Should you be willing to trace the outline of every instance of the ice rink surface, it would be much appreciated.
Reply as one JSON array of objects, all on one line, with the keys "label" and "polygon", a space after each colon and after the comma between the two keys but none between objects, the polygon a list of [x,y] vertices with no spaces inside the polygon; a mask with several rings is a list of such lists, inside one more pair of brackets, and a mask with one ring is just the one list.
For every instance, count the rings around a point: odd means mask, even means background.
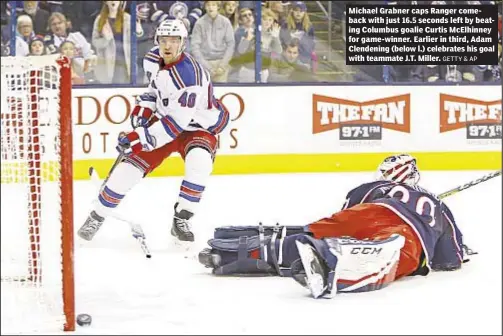
[{"label": "ice rink surface", "polygon": [[[137,242],[131,236],[127,224],[113,219],[108,220],[92,242],[85,242],[77,238],[75,248],[76,312],[92,314],[93,322],[89,328],[78,327],[76,334],[294,334],[459,334],[502,334],[502,197],[501,176],[452,196],[445,200],[453,212],[467,245],[478,252],[460,271],[437,273],[424,277],[410,277],[394,283],[382,290],[368,293],[339,295],[333,299],[312,299],[307,291],[289,278],[270,277],[260,278],[217,278],[197,262],[196,254],[205,246],[215,227],[226,225],[256,225],[261,221],[266,225],[304,225],[339,210],[351,188],[373,179],[373,173],[334,173],[330,174],[300,174],[237,176],[212,176],[193,222],[196,241],[192,251],[186,254],[173,245],[169,232],[181,177],[147,179],[133,189],[117,209],[120,215],[141,223],[153,255],[152,259],[146,259]],[[483,175],[488,172],[423,172],[420,185],[432,191],[439,193]],[[83,223],[90,209],[90,202],[96,195],[96,186],[88,181],[77,181],[75,185],[75,231]]]}]

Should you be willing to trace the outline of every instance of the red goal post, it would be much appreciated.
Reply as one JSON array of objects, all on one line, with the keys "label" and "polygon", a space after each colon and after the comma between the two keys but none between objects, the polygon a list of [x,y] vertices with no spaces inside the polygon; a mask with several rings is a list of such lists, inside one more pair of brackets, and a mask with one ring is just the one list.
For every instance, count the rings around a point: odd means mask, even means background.
[{"label": "red goal post", "polygon": [[1,130],[1,253],[2,317],[2,332],[52,331],[56,328],[68,331],[75,331],[75,311],[73,245],[73,183],[71,89],[71,70],[68,58],[56,55],[26,57],[1,57],[1,108],[0,112]]}]

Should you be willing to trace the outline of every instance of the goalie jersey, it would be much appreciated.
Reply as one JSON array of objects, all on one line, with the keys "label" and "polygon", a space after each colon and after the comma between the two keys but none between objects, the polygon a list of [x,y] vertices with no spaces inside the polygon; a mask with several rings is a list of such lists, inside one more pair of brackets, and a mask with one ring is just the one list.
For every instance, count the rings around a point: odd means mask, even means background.
[{"label": "goalie jersey", "polygon": [[209,72],[205,69],[188,53],[183,53],[178,61],[171,64],[164,64],[163,60],[159,55],[159,47],[155,46],[145,56],[143,62],[144,68],[149,84],[146,92],[138,97],[137,105],[151,109],[161,121],[167,134],[174,139],[183,131],[204,130],[216,135],[224,130],[230,119],[228,112],[218,99],[214,97],[212,84]]},{"label": "goalie jersey", "polygon": [[390,209],[400,217],[415,231],[421,242],[424,256],[423,265],[414,274],[427,274],[430,269],[439,270],[454,270],[460,268],[463,261],[463,248],[462,235],[449,208],[437,197],[419,186],[412,186],[386,181],[376,181],[361,185],[348,193],[343,209],[349,208],[359,203],[373,203]]}]

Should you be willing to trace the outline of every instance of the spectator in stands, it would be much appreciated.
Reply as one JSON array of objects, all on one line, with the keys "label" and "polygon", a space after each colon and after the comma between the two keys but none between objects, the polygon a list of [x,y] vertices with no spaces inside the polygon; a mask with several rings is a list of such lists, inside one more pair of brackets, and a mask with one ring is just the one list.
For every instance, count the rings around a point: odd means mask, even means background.
[{"label": "spectator in stands", "polygon": [[222,1],[222,5],[220,10],[219,13],[224,16],[228,18],[232,25],[234,31],[236,31],[239,26],[239,14],[237,9],[239,4],[239,1]]},{"label": "spectator in stands", "polygon": [[267,8],[273,11],[276,15],[278,19],[277,18],[277,22],[281,27],[285,24],[288,13],[288,8],[289,2],[279,1],[266,1],[265,4],[265,8]]},{"label": "spectator in stands", "polygon": [[292,10],[287,17],[286,21],[283,25],[281,33],[281,42],[288,45],[291,39],[296,38],[300,41],[299,45],[300,57],[301,61],[305,63],[311,63],[313,56],[315,46],[314,35],[314,28],[309,18],[306,5],[303,1],[297,1],[293,3]]},{"label": "spectator in stands", "polygon": [[240,0],[239,5],[239,9],[248,8],[255,11],[256,5],[260,2],[256,1]]},{"label": "spectator in stands", "polygon": [[31,41],[29,45],[29,56],[39,56],[48,54],[48,53],[44,44],[43,36],[37,35]]},{"label": "spectator in stands", "polygon": [[148,1],[143,3],[149,10],[148,15],[147,15],[152,24],[156,27],[169,16],[172,16],[182,20],[185,24],[190,34],[196,21],[202,16],[202,10],[201,5],[202,1]]},{"label": "spectator in stands", "polygon": [[472,82],[483,81],[485,71],[487,71],[487,66],[454,65],[419,65],[413,69],[411,77],[412,81],[427,82],[450,82],[455,83],[465,81]]},{"label": "spectator in stands", "polygon": [[382,77],[374,80],[379,81],[383,81],[389,84],[397,82],[410,82],[411,73],[416,67],[412,65],[384,65],[382,66],[378,66],[383,72],[379,74],[383,76]]},{"label": "spectator in stands", "polygon": [[1,30],[1,56],[24,56],[28,55],[29,51],[29,46],[24,40],[16,29],[15,44],[15,54],[11,47],[11,30],[13,22],[12,22],[10,14],[10,8],[9,4],[4,2],[0,2],[0,10],[2,11],[1,20],[2,27]]},{"label": "spectator in stands", "polygon": [[38,1],[38,8],[42,9],[50,13],[57,12],[61,12],[62,10],[62,5],[64,1]]},{"label": "spectator in stands", "polygon": [[[94,21],[92,37],[92,44],[96,50],[98,58],[97,64],[95,68],[95,75],[98,81],[102,83],[130,83],[131,45],[131,30],[130,15],[125,13],[120,1],[104,1],[101,11]],[[136,34],[139,36],[143,35],[141,24],[138,24]]]},{"label": "spectator in stands", "polygon": [[[9,26],[5,26],[6,29],[2,29],[1,40],[1,56],[13,56],[11,50],[11,45],[10,31]],[[15,56],[27,56],[29,53],[29,47],[27,43],[17,33],[15,43]]]},{"label": "spectator in stands", "polygon": [[[239,26],[235,32],[235,42],[236,42],[234,55],[230,62],[231,68],[229,72],[229,81],[234,82],[238,82],[238,74],[243,64],[250,63],[254,63],[254,53],[237,54],[237,49],[239,42],[243,38],[248,34],[248,30],[254,31],[255,27],[254,22],[254,16],[253,11],[249,8],[245,7],[240,7],[238,11],[238,18]],[[240,5],[241,6],[242,2],[241,0]]]},{"label": "spectator in stands", "polygon": [[90,43],[86,39],[82,33],[78,31],[69,32],[69,24],[64,14],[57,12],[50,14],[48,21],[49,30],[52,32],[44,37],[44,41],[49,53],[56,53],[63,42],[68,40],[73,42],[75,47],[73,62],[86,73],[91,71],[92,66],[97,63],[97,58],[93,51]]},{"label": "spectator in stands", "polygon": [[62,2],[61,6],[54,8],[52,12],[60,12],[65,15],[67,22],[67,28],[71,31],[80,31],[89,42],[91,40],[92,36],[93,21],[99,13],[101,9],[102,1],[68,1],[66,0]]},{"label": "spectator in stands", "polygon": [[8,25],[10,21],[10,7],[8,2],[0,1],[0,21],[2,29],[4,28],[4,26]]},{"label": "spectator in stands", "polygon": [[283,46],[283,52],[281,56],[273,59],[271,68],[269,81],[273,82],[306,81],[312,79],[312,75],[310,65],[301,62],[299,58],[299,40],[293,38],[288,45]]},{"label": "spectator in stands", "polygon": [[47,24],[49,16],[49,12],[45,10],[38,7],[38,1],[23,1],[23,10],[22,14],[25,14],[30,16],[32,20],[33,24],[33,29],[36,35],[44,35],[47,31]]},{"label": "spectator in stands", "polygon": [[245,7],[239,9],[238,14],[239,26],[235,32],[235,36],[236,48],[239,43],[243,37],[247,35],[249,30],[254,30],[255,28],[254,19],[254,15],[252,9]]},{"label": "spectator in stands", "polygon": [[230,20],[218,13],[220,4],[220,1],[205,1],[204,6],[206,13],[195,23],[191,38],[191,52],[195,57],[204,67],[210,71],[213,82],[227,82],[229,70],[229,62],[234,52],[235,46],[234,33]]},{"label": "spectator in stands", "polygon": [[4,34],[5,28],[4,30],[2,26],[1,43],[0,56],[11,56],[11,54],[10,39]]},{"label": "spectator in stands", "polygon": [[17,19],[17,35],[20,37],[28,44],[30,43],[31,39],[33,39],[36,35],[33,29],[33,23],[31,17],[27,15],[20,15]]},{"label": "spectator in stands", "polygon": [[66,56],[70,59],[72,84],[77,84],[77,85],[85,83],[85,79],[82,67],[81,68],[73,61],[75,57],[76,53],[75,54],[76,48],[74,42],[70,40],[65,40],[60,46],[59,51],[62,55]]},{"label": "spectator in stands", "polygon": [[[277,18],[274,12],[264,8],[262,11],[262,27],[261,46],[262,60],[261,81],[266,83],[269,75],[269,68],[271,64],[273,53],[277,55],[281,54],[282,48],[279,36],[280,32],[280,26],[275,21]],[[253,29],[248,29],[246,35],[238,42],[237,53],[239,55],[244,55],[248,54],[255,55],[255,35]],[[251,82],[255,81],[255,63],[245,63],[239,71],[238,80],[240,83]]]}]

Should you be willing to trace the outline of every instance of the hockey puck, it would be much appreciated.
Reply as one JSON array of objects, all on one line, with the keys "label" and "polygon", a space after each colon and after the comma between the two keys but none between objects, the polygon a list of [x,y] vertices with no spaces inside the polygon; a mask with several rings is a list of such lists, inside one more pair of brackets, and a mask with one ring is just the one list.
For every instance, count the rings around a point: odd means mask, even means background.
[{"label": "hockey puck", "polygon": [[81,326],[87,326],[91,325],[92,319],[92,317],[88,314],[79,314],[76,320],[78,325]]},{"label": "hockey puck", "polygon": [[151,254],[147,254],[146,257],[147,258],[151,258]]}]

